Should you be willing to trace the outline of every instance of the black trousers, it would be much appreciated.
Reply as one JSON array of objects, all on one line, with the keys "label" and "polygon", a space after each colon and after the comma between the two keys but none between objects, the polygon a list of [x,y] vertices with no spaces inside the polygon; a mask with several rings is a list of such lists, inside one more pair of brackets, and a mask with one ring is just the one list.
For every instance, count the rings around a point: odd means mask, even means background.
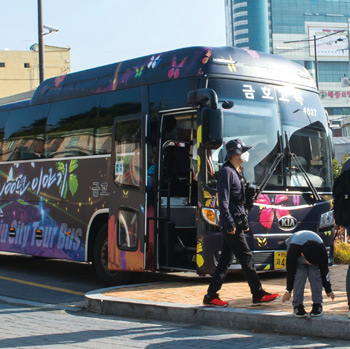
[{"label": "black trousers", "polygon": [[253,254],[248,245],[243,231],[236,230],[236,234],[229,234],[224,231],[222,233],[223,239],[222,244],[221,255],[218,264],[210,282],[208,290],[208,296],[215,297],[217,293],[221,288],[233,259],[233,255],[235,255],[242,267],[243,273],[249,285],[252,294],[258,296],[262,293],[262,288],[260,280],[257,274],[253,260]]}]

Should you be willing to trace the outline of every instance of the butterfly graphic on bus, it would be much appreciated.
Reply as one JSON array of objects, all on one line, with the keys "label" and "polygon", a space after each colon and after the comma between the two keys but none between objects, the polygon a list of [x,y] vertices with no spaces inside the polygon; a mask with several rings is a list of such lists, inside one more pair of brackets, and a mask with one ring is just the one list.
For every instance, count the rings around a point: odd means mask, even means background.
[{"label": "butterfly graphic on bus", "polygon": [[135,78],[137,78],[141,77],[144,69],[144,66],[140,67],[139,69],[139,67],[135,67],[135,73],[136,71],[135,75]]},{"label": "butterfly graphic on bus", "polygon": [[[289,211],[281,206],[267,207],[262,206],[259,217],[259,221],[261,225],[270,230],[276,214],[277,220],[284,216],[289,216]],[[280,194],[276,195],[272,202],[270,198],[267,194],[261,194],[256,201],[257,204],[272,206],[273,205],[277,205],[289,199],[287,195]]]},{"label": "butterfly graphic on bus", "polygon": [[153,69],[157,67],[161,60],[161,55],[155,56],[154,54],[150,59],[147,65],[148,70],[149,69]]},{"label": "butterfly graphic on bus", "polygon": [[184,65],[186,62],[188,58],[187,56],[182,59],[179,64],[177,64],[176,57],[175,55],[172,60],[171,67],[171,68],[168,73],[168,75],[169,79],[173,78],[176,79],[178,78],[180,74],[180,70]]},{"label": "butterfly graphic on bus", "polygon": [[202,63],[205,64],[208,62],[212,54],[211,50],[208,50],[205,55],[206,56],[202,59]]},{"label": "butterfly graphic on bus", "polygon": [[214,207],[218,206],[218,193],[217,193],[214,195],[212,195],[209,191],[205,190],[204,189],[203,195],[204,193],[205,205],[203,206],[207,207],[216,208]]}]

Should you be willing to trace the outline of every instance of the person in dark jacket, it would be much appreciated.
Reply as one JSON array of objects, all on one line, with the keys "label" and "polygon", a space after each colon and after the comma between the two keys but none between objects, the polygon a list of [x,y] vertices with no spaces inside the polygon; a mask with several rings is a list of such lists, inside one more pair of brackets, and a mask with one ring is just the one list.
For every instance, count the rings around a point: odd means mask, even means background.
[{"label": "person in dark jacket", "polygon": [[[336,226],[336,230],[346,230],[348,236],[350,233],[350,217],[349,213],[350,209],[350,158],[343,164],[340,176],[336,179],[333,186],[334,210],[334,217]],[[346,278],[346,288],[348,304],[348,317],[350,320],[350,264],[348,267]]]},{"label": "person in dark jacket", "polygon": [[312,296],[313,305],[310,314],[311,318],[323,315],[322,302],[322,285],[326,292],[327,296],[333,300],[335,296],[332,290],[330,281],[328,265],[328,258],[326,250],[322,240],[319,235],[311,231],[299,231],[286,240],[287,248],[287,284],[286,291],[282,299],[283,303],[291,298],[291,291],[294,290],[293,297],[294,316],[299,317],[305,317],[308,315],[304,308],[303,302],[306,279],[309,278]]},{"label": "person in dark jacket", "polygon": [[253,304],[257,305],[271,301],[278,297],[278,294],[271,294],[263,290],[260,280],[257,274],[253,260],[253,255],[247,243],[245,236],[245,231],[249,230],[248,218],[245,206],[245,180],[242,171],[242,163],[249,161],[249,155],[248,150],[252,147],[245,144],[239,139],[229,141],[226,145],[227,154],[225,159],[226,161],[217,176],[220,218],[220,226],[223,238],[220,259],[211,280],[207,293],[204,297],[203,301],[203,305],[207,306],[226,307],[229,302],[222,301],[217,293],[221,288],[233,259],[233,254],[238,259],[245,277],[249,285],[253,300]]}]

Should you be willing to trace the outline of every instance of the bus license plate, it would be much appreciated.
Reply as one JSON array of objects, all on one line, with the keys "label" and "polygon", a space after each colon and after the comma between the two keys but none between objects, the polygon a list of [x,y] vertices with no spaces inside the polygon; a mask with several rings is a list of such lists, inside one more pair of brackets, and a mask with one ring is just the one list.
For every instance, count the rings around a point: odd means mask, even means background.
[{"label": "bus license plate", "polygon": [[287,252],[285,251],[281,252],[275,252],[274,255],[274,269],[284,269],[286,268],[286,264]]}]

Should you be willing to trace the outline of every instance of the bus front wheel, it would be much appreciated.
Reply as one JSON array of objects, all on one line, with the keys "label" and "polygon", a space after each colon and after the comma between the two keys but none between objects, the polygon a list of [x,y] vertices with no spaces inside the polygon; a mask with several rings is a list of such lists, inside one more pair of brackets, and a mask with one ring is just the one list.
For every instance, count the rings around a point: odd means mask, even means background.
[{"label": "bus front wheel", "polygon": [[100,229],[96,238],[94,248],[94,257],[93,262],[96,274],[100,281],[109,286],[120,285],[125,284],[130,282],[130,272],[114,271],[108,270],[108,226],[106,222]]}]

